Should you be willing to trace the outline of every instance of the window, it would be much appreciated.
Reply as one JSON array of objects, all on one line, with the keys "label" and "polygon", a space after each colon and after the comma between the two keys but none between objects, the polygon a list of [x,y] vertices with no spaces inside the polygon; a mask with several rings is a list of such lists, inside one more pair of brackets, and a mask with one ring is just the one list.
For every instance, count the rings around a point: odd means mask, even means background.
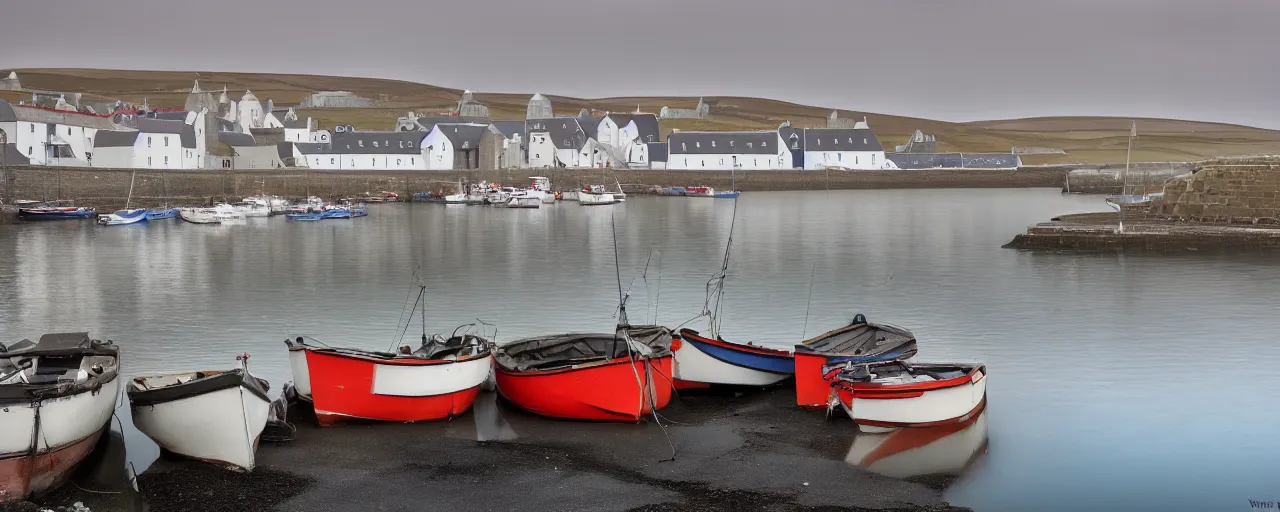
[{"label": "window", "polygon": [[706,163],[705,165],[705,160],[702,160],[701,162],[701,166],[704,167],[705,167]]},{"label": "window", "polygon": [[151,137],[147,137],[147,146],[149,149],[152,145],[152,139]]},{"label": "window", "polygon": [[720,166],[721,165],[724,165],[724,160],[722,157],[719,161]]},{"label": "window", "polygon": [[838,138],[833,138],[833,144],[838,145]]},{"label": "window", "polygon": [[371,158],[371,166],[376,166],[376,158]]},{"label": "window", "polygon": [[695,146],[697,147],[700,147],[700,142],[695,142]]},{"label": "window", "polygon": [[167,166],[169,162],[169,160],[168,156],[165,156],[164,159],[164,165]]},{"label": "window", "polygon": [[756,166],[758,166],[758,161],[757,159],[753,159],[753,167]]},{"label": "window", "polygon": [[413,158],[410,159],[410,164],[411,166],[415,165],[415,159]]},{"label": "window", "polygon": [[147,165],[150,167],[152,164],[152,157],[148,157],[147,160]]},{"label": "window", "polygon": [[840,161],[842,160],[842,153],[837,153],[837,160]]},{"label": "window", "polygon": [[863,144],[866,145],[868,144],[868,142],[866,138],[863,139]]},{"label": "window", "polygon": [[399,141],[399,146],[400,148],[404,148],[404,141]]},{"label": "window", "polygon": [[536,153],[535,156],[535,158],[539,158],[539,159],[541,158],[540,153]]},{"label": "window", "polygon": [[396,165],[398,166],[402,164],[401,159],[397,159],[396,161]]},{"label": "window", "polygon": [[871,165],[875,166],[875,154],[872,154],[871,157]]},{"label": "window", "polygon": [[682,151],[687,151],[687,147],[685,143],[683,143],[682,141],[681,146]]},{"label": "window", "polygon": [[716,144],[714,140],[712,141],[711,142],[711,147],[716,147]]},{"label": "window", "polygon": [[763,147],[767,147],[767,141],[762,141],[761,146]]},{"label": "window", "polygon": [[413,148],[414,146],[414,142],[410,141],[407,142],[407,147],[409,148]]},{"label": "window", "polygon": [[858,162],[858,157],[859,156],[855,155],[855,164],[859,163]]},{"label": "window", "polygon": [[31,156],[33,152],[33,147],[29,146],[28,149],[28,153],[27,151],[28,156]]},{"label": "window", "polygon": [[35,129],[34,124],[31,124],[30,127],[30,132],[33,133],[35,132]]},{"label": "window", "polygon": [[378,143],[377,141],[373,141],[372,144],[375,148],[379,147]]},{"label": "window", "polygon": [[364,147],[363,142],[363,140],[359,140],[358,142],[358,146],[360,147]]},{"label": "window", "polygon": [[735,144],[733,140],[731,140],[729,141],[730,147],[733,147]]},{"label": "window", "polygon": [[169,146],[169,138],[170,137],[166,136],[164,137],[163,138],[164,146],[167,147]]},{"label": "window", "polygon": [[334,165],[335,163],[335,158],[331,158],[330,161],[330,165]]},{"label": "window", "polygon": [[67,135],[70,136],[72,135],[72,129],[73,128],[69,127],[67,129]]}]

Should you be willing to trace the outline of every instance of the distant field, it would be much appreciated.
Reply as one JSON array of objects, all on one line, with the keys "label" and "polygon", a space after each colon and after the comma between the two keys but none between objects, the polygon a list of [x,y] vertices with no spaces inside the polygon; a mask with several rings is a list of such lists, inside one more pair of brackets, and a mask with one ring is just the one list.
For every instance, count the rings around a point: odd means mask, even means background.
[{"label": "distant field", "polygon": [[[1068,152],[1064,155],[1025,156],[1025,164],[1076,163],[1111,163],[1124,161],[1130,120],[1125,118],[1091,117],[1059,117],[955,123],[882,114],[840,110],[840,117],[860,119],[865,115],[887,150],[904,141],[916,128],[937,136],[940,151],[1003,152],[1014,146],[1056,147]],[[271,98],[278,104],[294,104],[317,90],[345,90],[367,97],[388,96],[376,109],[304,109],[298,114],[314,117],[322,127],[348,123],[362,130],[389,130],[404,112],[435,113],[452,108],[463,91],[404,81],[326,76],[198,72],[202,89],[220,91],[225,84],[234,100],[247,89],[264,101]],[[1133,153],[1134,161],[1182,161],[1241,154],[1280,154],[1280,131],[1225,124],[1163,119],[1137,119],[1140,134]],[[25,88],[84,93],[91,97],[140,103],[145,100],[152,106],[181,107],[197,73],[180,72],[76,69],[17,69]],[[662,120],[663,131],[757,129],[774,128],[787,119],[796,127],[824,126],[829,109],[766,99],[735,97],[705,97],[712,114],[704,120]],[[550,91],[531,91],[526,94],[475,94],[477,100],[488,105],[495,120],[524,119],[526,100],[535,92],[541,92],[551,99],[558,115],[574,115],[582,108],[612,111],[642,110],[656,113],[663,105],[692,108],[698,98],[660,97],[580,99],[556,96]],[[0,92],[0,98],[19,100],[23,96]]]}]

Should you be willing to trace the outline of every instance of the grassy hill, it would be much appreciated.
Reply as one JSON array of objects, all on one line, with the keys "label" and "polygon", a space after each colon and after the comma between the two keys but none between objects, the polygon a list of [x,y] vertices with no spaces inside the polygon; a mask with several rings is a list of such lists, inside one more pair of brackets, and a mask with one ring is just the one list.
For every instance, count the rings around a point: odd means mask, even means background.
[{"label": "grassy hill", "polygon": [[[874,113],[840,110],[840,117],[860,119],[865,116],[887,149],[904,141],[916,128],[937,136],[940,151],[987,152],[1009,151],[1012,146],[1052,147],[1066,150],[1066,155],[1024,156],[1026,164],[1124,162],[1130,119],[1103,117],[1054,117],[956,123]],[[380,100],[376,109],[301,109],[298,114],[315,118],[323,128],[348,123],[362,130],[392,130],[396,118],[411,110],[420,113],[445,112],[455,105],[462,91],[406,81],[368,78],[246,73],[198,72],[202,88],[219,91],[225,85],[235,100],[247,89],[264,101],[271,98],[278,104],[294,104],[317,90],[343,90]],[[1225,124],[1161,119],[1137,119],[1140,133],[1133,155],[1134,161],[1181,161],[1240,154],[1280,153],[1280,131]],[[88,98],[117,99],[163,107],[181,107],[197,73],[189,72],[70,69],[16,69],[25,88],[84,93]],[[712,114],[703,120],[662,120],[662,130],[721,130],[774,128],[787,119],[796,127],[821,127],[831,109],[767,99],[736,97],[706,97]],[[546,90],[518,94],[475,94],[477,100],[489,106],[493,119],[523,119],[528,98],[534,92],[541,92],[551,99],[558,115],[575,115],[582,107],[610,111],[657,111],[663,106],[692,108],[698,98],[676,97],[640,97],[585,99],[556,96]],[[0,93],[0,97],[14,101],[25,98],[21,93]]]}]

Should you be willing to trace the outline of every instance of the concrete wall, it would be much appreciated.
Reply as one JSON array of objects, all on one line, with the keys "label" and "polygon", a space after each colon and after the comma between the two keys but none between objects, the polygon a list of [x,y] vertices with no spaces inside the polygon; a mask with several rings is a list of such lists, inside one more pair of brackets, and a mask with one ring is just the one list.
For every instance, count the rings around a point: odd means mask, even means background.
[{"label": "concrete wall", "polygon": [[1163,188],[1164,195],[1160,203],[1154,206],[1155,213],[1174,216],[1184,220],[1221,223],[1280,224],[1280,157],[1263,158],[1222,159],[1199,163],[1193,174],[1166,182]]}]

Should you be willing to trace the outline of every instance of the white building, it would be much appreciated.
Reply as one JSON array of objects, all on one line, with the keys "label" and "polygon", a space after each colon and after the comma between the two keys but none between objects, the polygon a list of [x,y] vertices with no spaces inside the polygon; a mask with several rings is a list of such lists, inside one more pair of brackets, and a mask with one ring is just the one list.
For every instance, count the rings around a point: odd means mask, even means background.
[{"label": "white building", "polygon": [[427,160],[427,170],[475,169],[479,167],[479,157],[481,141],[489,126],[484,124],[451,124],[441,123],[435,125],[422,142]]},{"label": "white building", "polygon": [[89,166],[93,155],[95,134],[101,130],[112,130],[117,128],[110,118],[80,112],[55,110],[32,106],[10,104],[0,99],[0,131],[4,131],[10,144],[34,165]]},{"label": "white building", "polygon": [[495,121],[490,124],[493,130],[501,134],[503,138],[498,157],[498,169],[527,168],[528,164],[525,154],[526,135],[524,131],[527,124],[523,121]]},{"label": "white building", "polygon": [[293,108],[289,108],[282,116],[277,112],[268,113],[265,125],[269,128],[283,128],[284,132],[284,140],[287,142],[310,142],[313,125],[312,118],[300,119],[299,118]]},{"label": "white building", "polygon": [[668,136],[667,143],[668,154],[666,168],[673,170],[748,170],[791,169],[793,156],[783,143],[782,138],[777,131],[753,131],[749,132],[674,132]]},{"label": "white building", "polygon": [[895,165],[885,157],[885,153],[876,136],[864,122],[858,122],[853,129],[833,128],[817,128],[803,129],[801,136],[803,140],[803,168],[807,170],[818,170],[828,168],[839,168],[864,170],[897,169]]},{"label": "white building", "polygon": [[[427,170],[427,164],[422,144],[428,135],[421,132],[336,132],[331,135],[331,142],[327,143],[317,142],[293,143],[296,164],[314,169],[366,170]],[[329,132],[322,132],[326,137],[330,137]]]},{"label": "white building", "polygon": [[[588,118],[558,117],[558,118],[526,120],[526,132],[529,139],[527,157],[530,167],[535,168],[558,167],[592,167],[591,159],[583,156],[594,154],[594,140],[583,127],[579,120]],[[589,126],[593,133],[597,128],[599,120],[593,120]]]},{"label": "white building", "polygon": [[[196,126],[183,121],[139,117],[135,119],[137,131],[99,131],[95,137],[94,167],[162,169],[198,169],[203,167],[205,156],[199,148]],[[203,120],[201,113],[194,116],[193,122]]]}]

